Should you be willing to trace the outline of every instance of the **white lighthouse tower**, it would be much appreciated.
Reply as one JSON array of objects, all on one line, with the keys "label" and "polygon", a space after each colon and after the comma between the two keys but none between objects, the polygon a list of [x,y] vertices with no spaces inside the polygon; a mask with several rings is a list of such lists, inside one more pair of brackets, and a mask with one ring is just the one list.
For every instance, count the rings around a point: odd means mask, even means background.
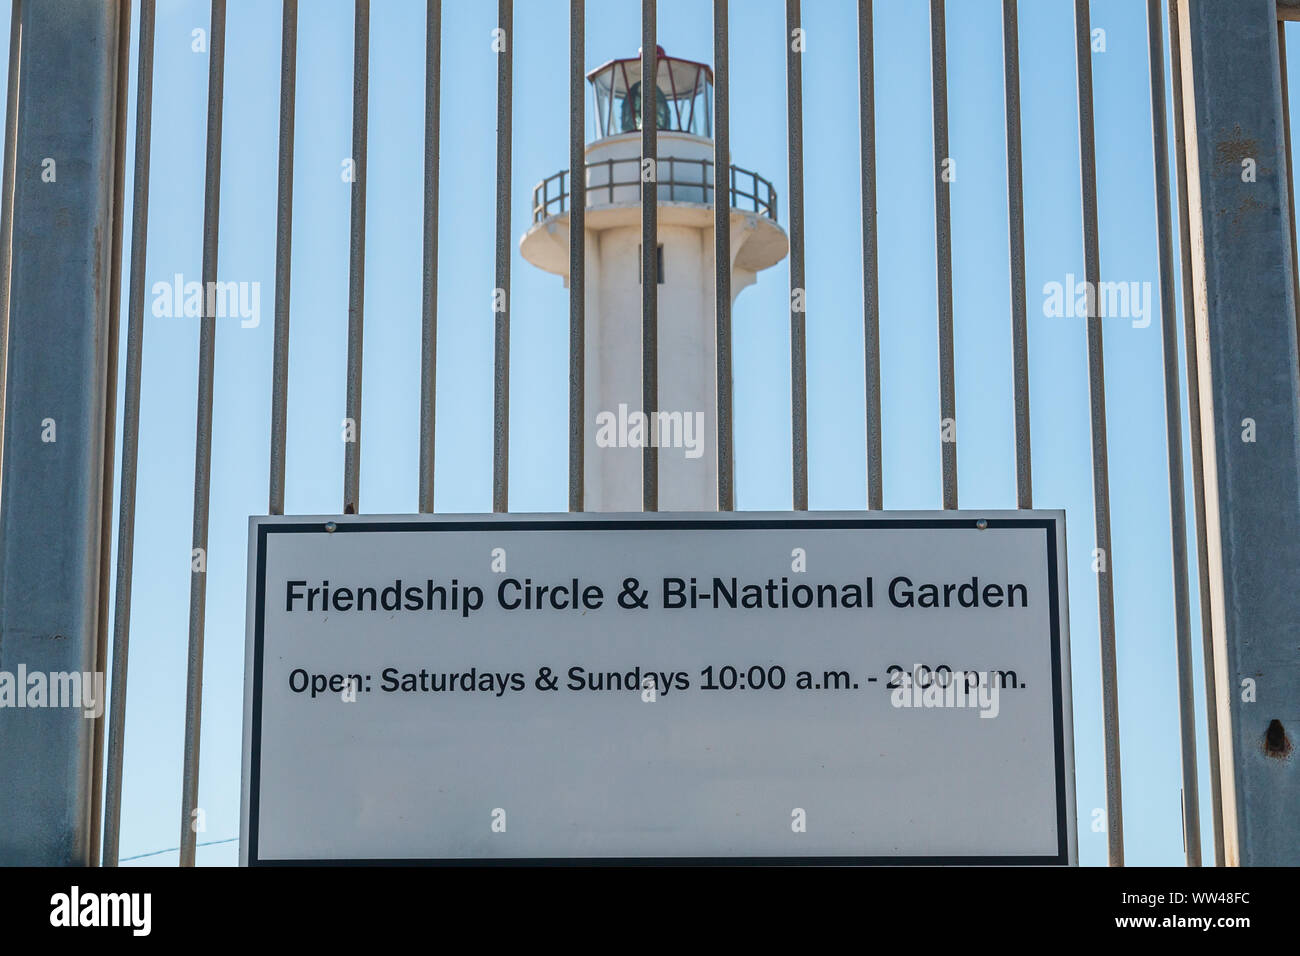
[{"label": "white lighthouse tower", "polygon": [[[671,423],[672,436],[659,431],[659,508],[665,511],[717,510],[717,497],[713,207],[712,70],[705,64],[670,57],[658,49],[656,93],[659,269],[658,312],[658,388],[660,420]],[[641,411],[640,136],[641,59],[613,60],[587,74],[594,98],[595,138],[586,148],[587,209],[585,219],[585,511],[640,511],[642,504],[641,447],[628,445],[628,422]],[[758,272],[779,262],[788,252],[788,238],[777,222],[777,197],[770,181],[733,165],[723,177],[723,198],[731,203],[731,297],[756,281]],[[550,176],[534,189],[533,224],[521,241],[521,253],[530,263],[569,280],[568,170]]]}]

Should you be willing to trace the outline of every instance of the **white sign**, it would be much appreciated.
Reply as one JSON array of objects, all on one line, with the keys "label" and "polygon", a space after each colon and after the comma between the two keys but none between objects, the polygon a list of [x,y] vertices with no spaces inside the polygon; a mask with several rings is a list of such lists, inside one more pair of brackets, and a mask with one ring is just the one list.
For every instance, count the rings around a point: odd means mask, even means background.
[{"label": "white sign", "polygon": [[244,863],[515,860],[1071,864],[1077,862],[1063,511],[1012,512],[272,517],[251,518],[241,854]]}]

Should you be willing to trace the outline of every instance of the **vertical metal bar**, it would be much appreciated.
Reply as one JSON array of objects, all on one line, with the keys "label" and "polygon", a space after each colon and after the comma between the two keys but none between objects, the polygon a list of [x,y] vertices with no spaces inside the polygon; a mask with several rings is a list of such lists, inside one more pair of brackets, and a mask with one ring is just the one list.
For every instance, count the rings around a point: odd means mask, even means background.
[{"label": "vertical metal bar", "polygon": [[936,249],[942,487],[943,509],[954,509],[958,507],[953,298],[952,275],[951,221],[949,185],[945,178],[949,162],[946,54],[946,0],[930,0],[933,141],[934,161]]},{"label": "vertical metal bar", "polygon": [[437,297],[438,284],[440,107],[441,35],[441,0],[427,0],[426,15],[423,245],[423,270],[419,476],[419,510],[423,513],[434,512],[436,420]]},{"label": "vertical metal bar", "polygon": [[[1097,576],[1107,801],[1108,857],[1111,866],[1123,866],[1122,800],[1113,585],[1113,556],[1111,547],[1102,322],[1097,308],[1096,295],[1089,295],[1087,329],[1095,530],[1095,547],[1100,555]],[[1089,0],[1075,0],[1075,31],[1081,171],[1084,264],[1087,289],[1098,290],[1100,269]]]},{"label": "vertical metal bar", "polygon": [[1032,472],[1027,330],[1027,301],[1024,223],[1023,164],[1021,133],[1019,50],[1017,0],[1003,0],[1003,34],[1005,109],[1007,160],[1013,363],[1014,418],[1015,425],[1017,508],[1032,509]]},{"label": "vertical metal bar", "polygon": [[1181,291],[1183,307],[1184,355],[1187,382],[1190,455],[1192,470],[1193,505],[1197,548],[1197,575],[1201,622],[1206,707],[1212,826],[1216,867],[1225,865],[1218,723],[1217,681],[1214,663],[1213,636],[1200,394],[1198,344],[1195,328],[1195,312],[1187,157],[1184,122],[1180,27],[1176,0],[1168,0],[1172,98],[1179,229]]},{"label": "vertical metal bar", "polygon": [[[1286,47],[1286,21],[1279,20],[1277,27],[1280,85],[1286,162],[1287,188],[1289,200],[1288,217],[1291,233],[1291,254],[1294,298],[1300,304],[1300,252],[1297,248],[1297,238],[1295,208],[1294,179],[1289,98],[1289,89]],[[1300,342],[1300,309],[1297,309],[1297,337]]]},{"label": "vertical metal bar", "polygon": [[1295,570],[1300,564],[1300,385],[1288,197],[1278,48],[1273,40],[1279,8],[1275,0],[1239,0],[1232,2],[1179,3],[1186,119],[1185,128],[1193,254],[1196,334],[1198,338],[1214,655],[1217,675],[1226,865],[1295,865],[1300,859],[1300,819],[1296,817],[1295,702],[1300,699],[1300,658],[1294,653],[1300,606]]},{"label": "vertical metal bar", "polygon": [[876,183],[876,146],[874,92],[874,37],[872,0],[858,0],[858,31],[861,167],[863,297],[867,500],[868,510],[883,509],[883,475],[879,323],[878,242]]},{"label": "vertical metal bar", "polygon": [[569,306],[570,328],[569,357],[569,381],[568,508],[572,513],[585,510],[585,235],[586,188],[585,137],[585,0],[570,0],[569,118],[569,160],[571,190],[569,236]]},{"label": "vertical metal bar", "polygon": [[[642,171],[641,181],[642,403],[650,433],[642,451],[643,511],[658,511],[658,456],[657,441],[658,371],[657,335],[658,324],[657,215],[658,190],[657,151],[657,91],[656,0],[642,0],[641,101],[641,143]],[[644,171],[648,168],[653,172],[648,177]]]},{"label": "vertical metal bar", "polygon": [[788,173],[790,192],[790,287],[792,462],[792,488],[793,510],[808,510],[807,392],[806,373],[806,302],[804,244],[802,97],[802,51],[804,47],[801,23],[800,0],[786,0],[787,118],[788,144]]},{"label": "vertical metal bar", "polygon": [[226,4],[224,0],[212,0],[210,30],[202,273],[205,307],[201,323],[198,380],[191,582],[190,586],[189,633],[180,850],[180,866],[194,866],[196,843],[194,812],[198,804],[198,782],[201,727],[203,654],[205,615],[207,546],[210,493],[214,363],[216,326],[215,299],[219,226]]},{"label": "vertical metal bar", "polygon": [[146,248],[148,232],[155,0],[141,0],[137,79],[136,128],[134,155],[132,229],[127,327],[127,350],[122,431],[122,471],[119,497],[118,536],[114,614],[112,692],[108,745],[104,825],[103,866],[116,866],[118,861],[132,586],[144,313]]},{"label": "vertical metal bar", "polygon": [[[109,318],[106,345],[106,381],[104,411],[104,434],[110,447],[116,436],[116,405],[124,219],[125,149],[127,124],[131,34],[130,28],[131,0],[117,0],[118,18],[116,75],[112,212],[109,281]],[[95,673],[104,674],[107,670],[113,511],[114,491],[114,458],[111,454],[105,456],[101,479],[99,595],[97,621]],[[101,712],[94,722],[93,758],[91,776],[90,861],[100,860],[103,804],[105,715]]]},{"label": "vertical metal bar", "polygon": [[718,511],[735,510],[734,484],[733,378],[732,359],[731,291],[730,194],[719,177],[730,165],[729,122],[729,0],[713,0],[713,29],[714,88],[713,107],[714,147],[713,158],[716,372],[716,400]]},{"label": "vertical metal bar", "polygon": [[[104,474],[114,450],[113,436],[105,434],[110,323],[111,232],[114,227],[114,169],[119,153],[115,115],[120,57],[120,7],[113,3],[77,4],[26,3],[22,7],[12,168],[30,172],[13,178],[11,261],[2,500],[0,504],[0,670],[88,674],[98,666],[103,565],[101,545]],[[95,727],[78,706],[29,709],[0,707],[0,865],[90,865]]]},{"label": "vertical metal bar", "polygon": [[290,308],[294,144],[295,138],[297,18],[298,0],[283,0],[278,162],[275,302],[272,393],[271,400],[271,440],[268,514],[281,515],[284,511],[286,459],[288,364]]},{"label": "vertical metal bar", "polygon": [[509,359],[510,307],[510,179],[512,164],[512,98],[513,0],[498,0],[498,24],[503,40],[498,55],[497,89],[496,213],[495,279],[496,283],[493,299],[495,313],[494,382],[493,511],[508,512],[509,470],[509,397],[510,375]]},{"label": "vertical metal bar", "polygon": [[351,198],[349,267],[348,340],[346,382],[346,417],[351,428],[350,441],[346,441],[344,451],[343,514],[359,513],[359,488],[362,430],[362,400],[366,211],[368,168],[368,118],[369,0],[355,0],[352,139],[353,176]]},{"label": "vertical metal bar", "polygon": [[22,0],[12,0],[7,80],[7,96],[5,122],[2,194],[0,198],[0,476],[3,476],[4,428],[5,417],[10,287],[12,268],[12,252],[13,218],[21,33]]},{"label": "vertical metal bar", "polygon": [[1189,591],[1180,394],[1170,203],[1169,157],[1164,77],[1164,34],[1159,0],[1147,0],[1147,19],[1157,217],[1159,271],[1162,320],[1161,325],[1171,520],[1171,539],[1174,593],[1176,664],[1178,677],[1184,835],[1187,866],[1201,866],[1200,820],[1196,748],[1196,732],[1190,625]]}]

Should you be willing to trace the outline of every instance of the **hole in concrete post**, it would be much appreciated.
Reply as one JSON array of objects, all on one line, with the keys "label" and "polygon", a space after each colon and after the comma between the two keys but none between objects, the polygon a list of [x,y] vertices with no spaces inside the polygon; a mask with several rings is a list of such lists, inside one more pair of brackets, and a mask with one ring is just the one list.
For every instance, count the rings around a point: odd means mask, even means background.
[{"label": "hole in concrete post", "polygon": [[1286,758],[1292,752],[1292,745],[1288,738],[1283,726],[1279,720],[1273,719],[1266,730],[1264,741],[1264,750],[1266,755],[1279,759]]}]

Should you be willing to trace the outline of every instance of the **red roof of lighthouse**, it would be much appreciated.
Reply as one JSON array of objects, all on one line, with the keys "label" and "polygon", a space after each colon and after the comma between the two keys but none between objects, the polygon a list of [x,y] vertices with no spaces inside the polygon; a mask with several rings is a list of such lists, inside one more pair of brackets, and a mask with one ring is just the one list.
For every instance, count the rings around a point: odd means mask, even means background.
[{"label": "red roof of lighthouse", "polygon": [[[705,63],[667,56],[661,46],[657,46],[657,86],[668,99],[682,99],[694,96],[702,72],[708,83],[714,82],[711,68]],[[614,94],[620,94],[641,80],[641,60],[639,56],[632,58],[613,59],[587,73],[586,78],[601,91],[612,88]]]}]

